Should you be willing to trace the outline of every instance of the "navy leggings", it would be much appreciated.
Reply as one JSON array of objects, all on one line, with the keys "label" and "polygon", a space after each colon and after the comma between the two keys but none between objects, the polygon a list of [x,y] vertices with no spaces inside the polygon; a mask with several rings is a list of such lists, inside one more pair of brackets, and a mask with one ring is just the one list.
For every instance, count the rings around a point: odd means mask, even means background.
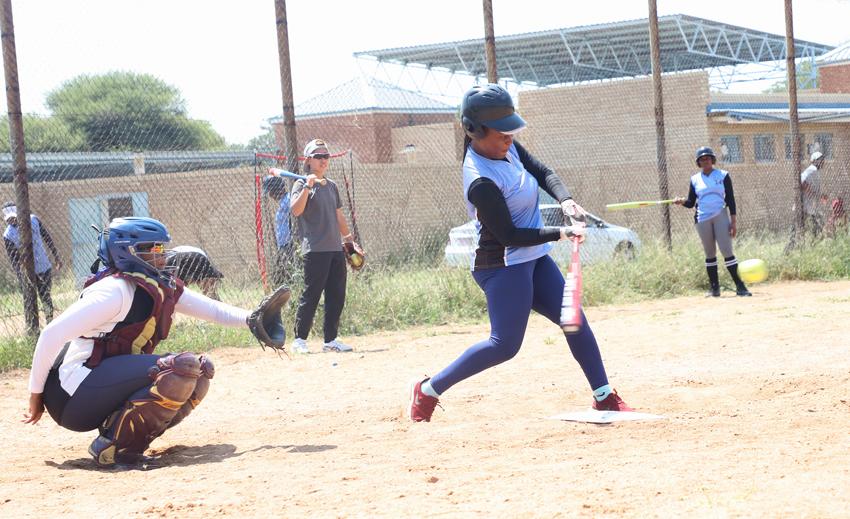
[{"label": "navy leggings", "polygon": [[98,428],[110,414],[131,399],[141,399],[150,396],[149,390],[153,383],[152,379],[148,376],[148,370],[155,365],[159,355],[139,355],[135,354],[114,356],[103,360],[82,382],[73,395],[69,396],[59,384],[58,373],[55,369],[51,371],[45,386],[44,397],[45,406],[54,421],[64,428],[79,432],[89,431]]},{"label": "navy leggings", "polygon": [[[564,282],[564,278],[554,261],[547,255],[535,260],[511,266],[473,272],[473,277],[485,293],[491,325],[491,334],[489,338],[473,345],[451,364],[431,379],[431,386],[440,394],[459,382],[484,370],[513,358],[519,350],[523,340],[529,316],[532,309],[554,322],[559,324]],[[566,336],[571,352],[580,365],[592,389],[607,385],[608,381],[597,343],[590,327],[582,313],[583,325],[579,333]]]}]

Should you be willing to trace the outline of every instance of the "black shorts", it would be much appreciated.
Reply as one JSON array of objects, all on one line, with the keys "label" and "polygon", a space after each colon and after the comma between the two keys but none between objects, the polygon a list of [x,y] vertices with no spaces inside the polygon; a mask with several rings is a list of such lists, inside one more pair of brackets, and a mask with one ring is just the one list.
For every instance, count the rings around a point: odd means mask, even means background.
[{"label": "black shorts", "polygon": [[188,283],[197,282],[203,279],[220,279],[224,277],[222,273],[213,265],[207,256],[196,252],[180,252],[168,257],[167,266],[175,269],[174,276]]}]

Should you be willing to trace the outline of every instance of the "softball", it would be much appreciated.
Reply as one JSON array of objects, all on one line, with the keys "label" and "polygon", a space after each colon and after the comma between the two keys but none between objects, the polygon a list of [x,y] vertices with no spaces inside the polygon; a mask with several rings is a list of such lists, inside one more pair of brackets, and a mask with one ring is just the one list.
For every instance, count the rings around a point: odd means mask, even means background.
[{"label": "softball", "polygon": [[766,265],[764,261],[760,259],[750,259],[739,263],[738,268],[739,275],[744,282],[749,283],[756,283],[761,282],[767,279],[768,273]]},{"label": "softball", "polygon": [[352,253],[350,258],[351,262],[354,267],[360,267],[363,263],[363,258],[357,253]]}]

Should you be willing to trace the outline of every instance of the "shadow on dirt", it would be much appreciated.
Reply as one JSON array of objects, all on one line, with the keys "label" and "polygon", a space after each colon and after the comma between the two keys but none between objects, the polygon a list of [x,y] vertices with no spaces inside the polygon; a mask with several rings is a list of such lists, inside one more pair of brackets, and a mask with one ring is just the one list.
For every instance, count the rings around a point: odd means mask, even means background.
[{"label": "shadow on dirt", "polygon": [[44,460],[46,465],[62,470],[83,470],[107,472],[112,472],[130,470],[152,470],[161,468],[190,466],[211,463],[217,463],[229,458],[239,457],[245,454],[267,450],[284,450],[291,453],[308,453],[321,452],[337,448],[337,445],[265,445],[244,451],[238,452],[236,446],[229,444],[208,444],[201,446],[194,446],[176,445],[161,451],[154,450],[150,452],[151,458],[143,462],[132,465],[117,465],[111,468],[100,467],[90,458],[79,458],[58,463],[48,460]]}]

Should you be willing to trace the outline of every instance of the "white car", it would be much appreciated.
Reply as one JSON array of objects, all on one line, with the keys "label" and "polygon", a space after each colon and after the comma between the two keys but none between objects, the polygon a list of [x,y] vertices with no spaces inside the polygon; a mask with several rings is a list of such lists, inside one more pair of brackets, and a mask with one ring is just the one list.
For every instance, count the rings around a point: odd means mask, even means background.
[{"label": "white car", "polygon": [[[634,258],[641,245],[640,240],[635,232],[630,229],[611,224],[588,212],[587,225],[587,237],[580,249],[582,264],[587,264],[610,260],[616,257]],[[476,245],[476,234],[475,221],[470,221],[462,225],[451,229],[449,233],[449,242],[445,249],[444,261],[448,265],[470,268]],[[544,226],[563,226],[563,213],[559,204],[541,204],[540,208]],[[568,266],[571,258],[571,244],[567,242],[554,242],[550,254],[558,264]]]}]

